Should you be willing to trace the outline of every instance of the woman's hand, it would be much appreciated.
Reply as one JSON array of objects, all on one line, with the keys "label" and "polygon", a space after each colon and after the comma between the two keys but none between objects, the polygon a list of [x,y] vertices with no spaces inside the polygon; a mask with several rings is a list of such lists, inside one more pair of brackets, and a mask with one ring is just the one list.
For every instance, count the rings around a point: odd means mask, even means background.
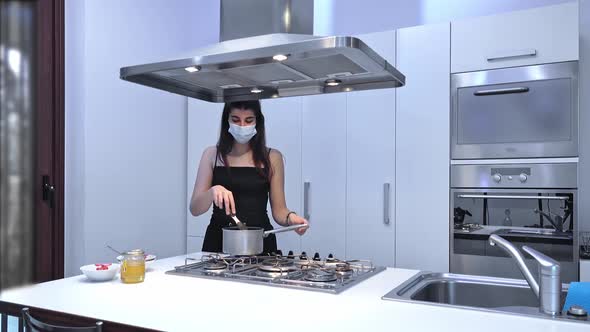
[{"label": "woman's hand", "polygon": [[215,185],[209,189],[212,201],[217,207],[221,209],[225,209],[227,215],[237,214],[236,213],[234,198],[232,192],[220,185]]},{"label": "woman's hand", "polygon": [[307,227],[302,227],[295,230],[295,232],[299,234],[299,235],[303,235],[306,231],[309,228],[308,221],[304,218],[297,215],[293,213],[289,217],[289,224],[291,225],[295,225],[304,224],[308,225]]}]

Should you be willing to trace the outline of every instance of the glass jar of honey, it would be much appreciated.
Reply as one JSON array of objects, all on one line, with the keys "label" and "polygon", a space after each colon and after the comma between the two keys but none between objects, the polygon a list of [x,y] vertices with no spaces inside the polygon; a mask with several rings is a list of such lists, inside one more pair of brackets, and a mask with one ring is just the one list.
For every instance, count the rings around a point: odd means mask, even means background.
[{"label": "glass jar of honey", "polygon": [[136,283],[143,282],[145,278],[145,260],[144,251],[140,249],[136,249],[130,251],[123,254],[123,259],[121,263],[121,279],[123,283]]}]

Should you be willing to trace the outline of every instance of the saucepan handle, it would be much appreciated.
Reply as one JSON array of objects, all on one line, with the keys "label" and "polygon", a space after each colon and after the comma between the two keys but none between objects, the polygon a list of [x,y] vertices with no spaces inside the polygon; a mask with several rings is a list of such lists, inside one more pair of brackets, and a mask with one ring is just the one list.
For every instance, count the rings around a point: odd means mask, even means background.
[{"label": "saucepan handle", "polygon": [[285,227],[280,228],[267,231],[264,232],[264,237],[266,237],[270,234],[285,232],[295,230],[303,227],[307,227],[309,225],[307,224],[298,224],[300,225],[296,225]]}]

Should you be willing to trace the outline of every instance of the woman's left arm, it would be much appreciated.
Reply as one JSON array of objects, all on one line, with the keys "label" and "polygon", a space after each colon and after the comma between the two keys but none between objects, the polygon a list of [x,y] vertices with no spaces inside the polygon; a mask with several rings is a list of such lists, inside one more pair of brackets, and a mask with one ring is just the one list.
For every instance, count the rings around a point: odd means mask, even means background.
[{"label": "woman's left arm", "polygon": [[[272,149],[269,157],[271,165],[270,194],[270,200],[273,219],[279,224],[283,226],[287,226],[287,215],[289,215],[289,225],[304,224],[309,223],[303,218],[294,213],[290,213],[290,210],[287,208],[286,203],[284,189],[284,166],[282,154],[278,150]],[[295,230],[297,233],[301,235],[305,233],[307,227]]]}]

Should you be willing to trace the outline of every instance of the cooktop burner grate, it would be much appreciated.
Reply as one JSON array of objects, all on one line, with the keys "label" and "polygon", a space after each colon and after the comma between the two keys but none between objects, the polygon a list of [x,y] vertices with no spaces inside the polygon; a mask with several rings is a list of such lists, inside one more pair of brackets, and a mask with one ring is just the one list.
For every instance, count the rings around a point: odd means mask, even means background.
[{"label": "cooktop burner grate", "polygon": [[338,293],[384,270],[384,267],[374,266],[371,261],[359,260],[351,260],[347,261],[336,259],[331,256],[322,261],[317,253],[312,260],[303,253],[298,256],[291,254],[287,256],[276,255],[270,256],[229,256],[218,254],[210,254],[204,255],[199,259],[186,257],[184,265],[178,266],[173,270],[165,272],[168,274],[220,280],[224,280],[273,286],[334,293]]}]

